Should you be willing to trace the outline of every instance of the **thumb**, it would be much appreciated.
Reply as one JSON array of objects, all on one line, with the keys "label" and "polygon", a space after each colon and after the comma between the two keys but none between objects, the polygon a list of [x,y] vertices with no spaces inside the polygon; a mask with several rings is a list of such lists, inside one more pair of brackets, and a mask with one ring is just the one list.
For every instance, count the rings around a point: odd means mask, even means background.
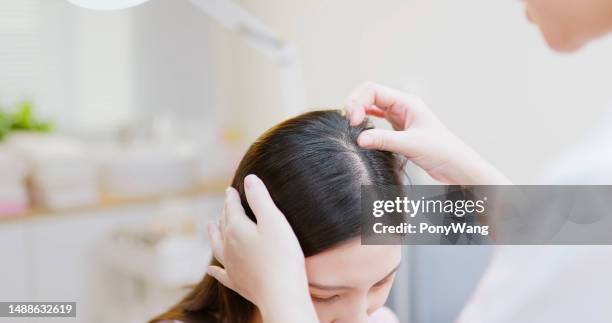
[{"label": "thumb", "polygon": [[233,284],[226,271],[222,268],[218,266],[213,265],[209,265],[207,268],[207,274],[211,276],[216,279],[220,283],[226,287],[235,291],[234,288]]},{"label": "thumb", "polygon": [[415,154],[418,142],[414,138],[410,130],[402,131],[379,129],[370,129],[362,132],[358,138],[358,145],[364,148],[374,149],[387,151],[403,155],[407,157],[415,156]]}]

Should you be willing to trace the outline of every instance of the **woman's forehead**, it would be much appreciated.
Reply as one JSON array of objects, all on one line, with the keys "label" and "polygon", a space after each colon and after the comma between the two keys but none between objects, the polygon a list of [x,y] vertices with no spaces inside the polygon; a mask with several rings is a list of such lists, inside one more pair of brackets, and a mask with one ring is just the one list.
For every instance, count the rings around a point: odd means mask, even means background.
[{"label": "woman's forehead", "polygon": [[393,245],[361,245],[360,239],[353,239],[353,240],[310,257],[306,258],[306,266],[309,282],[319,285],[326,285],[355,287],[370,286],[375,283],[384,278],[399,265],[401,258],[401,247]]}]

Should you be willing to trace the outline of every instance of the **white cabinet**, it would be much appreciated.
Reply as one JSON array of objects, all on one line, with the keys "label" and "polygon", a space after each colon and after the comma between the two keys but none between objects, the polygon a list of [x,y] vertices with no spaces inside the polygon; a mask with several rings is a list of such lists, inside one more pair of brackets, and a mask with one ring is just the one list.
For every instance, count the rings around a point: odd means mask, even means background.
[{"label": "white cabinet", "polygon": [[[74,212],[49,216],[34,216],[27,219],[2,221],[0,225],[0,301],[77,301],[77,320],[64,318],[19,319],[20,322],[65,322],[94,323],[105,322],[99,318],[101,311],[110,312],[110,308],[105,307],[103,294],[121,289],[121,276],[111,276],[101,260],[100,243],[109,237],[119,227],[145,225],[160,212],[160,203],[141,204],[81,212]],[[217,216],[217,211],[222,209],[222,199],[215,196],[210,198],[193,198],[189,202],[198,216],[204,221]],[[123,309],[113,309],[125,312],[137,301],[127,300]],[[0,318],[0,323],[14,322],[15,318]],[[205,254],[201,257],[210,257]]]},{"label": "white cabinet", "polygon": [[32,256],[31,249],[27,247],[26,230],[23,222],[16,221],[0,226],[0,301],[27,300],[30,296],[28,286],[30,281],[26,278],[30,276],[28,272],[28,261],[32,261]]}]

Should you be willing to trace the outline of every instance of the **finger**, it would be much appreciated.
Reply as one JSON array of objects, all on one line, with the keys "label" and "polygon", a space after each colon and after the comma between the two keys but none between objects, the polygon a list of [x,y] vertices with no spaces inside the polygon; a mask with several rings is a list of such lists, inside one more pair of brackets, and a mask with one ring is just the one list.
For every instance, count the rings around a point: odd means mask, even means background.
[{"label": "finger", "polygon": [[218,218],[216,225],[218,229],[220,239],[218,240],[224,241],[226,228],[225,221],[224,222],[225,211],[223,215],[219,220]]},{"label": "finger", "polygon": [[213,256],[222,264],[224,263],[223,254],[223,242],[219,228],[217,224],[213,223],[209,223],[208,228],[209,237],[210,239]]},{"label": "finger", "polygon": [[365,108],[363,105],[358,105],[353,108],[351,112],[349,122],[351,126],[356,126],[360,124],[364,121],[366,115]]},{"label": "finger", "polygon": [[280,212],[274,203],[264,183],[255,175],[251,174],[246,176],[244,182],[246,197],[249,205],[256,217],[258,224],[266,221],[266,218],[273,216],[278,215]]},{"label": "finger", "polygon": [[371,107],[366,108],[366,114],[382,118],[385,118],[386,116],[386,112],[379,108],[374,105],[370,106]]},{"label": "finger", "polygon": [[226,225],[243,227],[241,226],[248,226],[255,227],[255,223],[247,217],[241,201],[240,196],[237,190],[231,187],[226,190],[226,199],[225,203],[226,209]]},{"label": "finger", "polygon": [[221,234],[221,238],[223,238],[224,231],[226,230],[227,214],[227,201],[224,201],[223,211],[221,216],[218,220],[218,227]]},{"label": "finger", "polygon": [[[361,106],[357,104],[349,105],[347,103],[344,108],[345,112],[345,116],[349,121],[349,125],[354,126],[356,126],[362,123],[365,118],[366,114],[365,109]],[[349,100],[347,100],[347,102],[352,102]]]},{"label": "finger", "polygon": [[365,117],[367,109],[373,105],[384,111],[400,106],[405,98],[404,94],[398,91],[376,83],[367,82],[355,90],[349,97],[346,103],[346,109],[351,117],[351,125],[357,125],[362,122]]},{"label": "finger", "polygon": [[362,132],[358,138],[358,143],[361,147],[380,150],[388,151],[400,154],[410,158],[415,156],[421,143],[417,142],[420,141],[412,136],[410,131],[400,131],[377,129],[370,129]]},{"label": "finger", "polygon": [[225,197],[222,216],[220,219],[220,226],[219,226],[221,233],[222,239],[227,231],[227,226],[228,222],[231,217],[237,215],[234,214],[235,206],[233,206],[234,202],[233,202],[231,194],[235,189],[231,186],[225,189]]},{"label": "finger", "polygon": [[350,94],[345,103],[345,108],[348,119],[351,126],[356,126],[363,122],[366,115],[365,111],[367,106],[372,104],[366,104],[367,101],[364,97],[364,93],[369,92],[365,89],[366,85],[365,84],[360,86],[354,91]]},{"label": "finger", "polygon": [[234,290],[234,288],[233,284],[226,271],[226,270],[218,266],[211,265],[207,267],[207,274],[211,276],[221,283],[221,284],[230,289]]}]

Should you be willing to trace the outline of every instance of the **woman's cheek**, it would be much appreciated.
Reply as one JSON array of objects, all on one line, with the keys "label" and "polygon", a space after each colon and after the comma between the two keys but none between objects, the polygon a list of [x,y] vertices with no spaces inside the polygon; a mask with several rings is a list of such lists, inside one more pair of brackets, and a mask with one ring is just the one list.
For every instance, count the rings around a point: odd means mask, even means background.
[{"label": "woman's cheek", "polygon": [[527,2],[526,10],[530,20],[538,26],[544,39],[553,50],[561,52],[569,52],[577,50],[584,45],[584,39],[580,36],[584,31],[584,24],[578,24],[576,18],[576,14],[567,8],[573,7],[568,3],[563,5],[558,2],[562,1],[569,2],[566,0],[532,0]]}]

